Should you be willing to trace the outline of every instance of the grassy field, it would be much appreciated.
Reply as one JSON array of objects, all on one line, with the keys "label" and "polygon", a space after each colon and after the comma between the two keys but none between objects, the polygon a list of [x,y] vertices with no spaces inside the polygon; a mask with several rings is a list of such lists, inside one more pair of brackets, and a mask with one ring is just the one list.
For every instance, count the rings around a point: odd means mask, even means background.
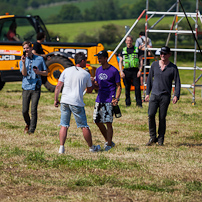
[{"label": "grassy field", "polygon": [[[55,94],[48,92],[43,86],[38,111],[38,124],[36,132],[32,135],[25,135],[23,132],[25,126],[21,111],[21,82],[7,83],[1,92],[0,109],[0,198],[2,202],[11,201],[73,201],[75,202],[80,201],[84,202],[95,201],[101,202],[106,201],[130,202],[135,201],[201,201],[202,195],[202,159],[201,155],[202,151],[202,107],[201,89],[197,89],[196,94],[196,106],[191,105],[192,97],[186,89],[182,89],[181,98],[177,105],[170,104],[167,119],[167,129],[164,147],[155,146],[147,147],[144,145],[149,140],[147,117],[148,103],[143,103],[143,109],[136,108],[134,99],[130,108],[126,108],[124,104],[124,89],[123,89],[120,102],[120,106],[123,116],[119,119],[114,119],[114,141],[117,145],[108,152],[90,153],[82,135],[81,130],[77,129],[75,122],[72,118],[66,144],[65,143],[66,152],[63,156],[58,154],[59,144],[58,131],[59,133],[60,110],[53,107],[54,95]],[[103,149],[104,140],[97,128],[93,122],[92,117],[96,93],[84,95],[84,100],[86,104],[86,113],[91,130],[94,144],[100,144]],[[134,97],[134,91],[131,96]]]},{"label": "grassy field", "polygon": [[[103,21],[83,22],[74,23],[54,24],[47,24],[46,26],[48,30],[67,38],[68,40],[68,42],[75,42],[75,37],[79,35],[81,32],[86,34],[89,35],[94,35],[101,29],[103,25],[114,24],[118,26],[121,26],[125,31],[125,26],[129,26],[130,27],[135,23],[136,19],[126,19],[122,20],[115,20]],[[158,24],[165,24],[163,23],[169,24],[167,23],[171,24],[173,18],[171,17],[167,17]],[[152,25],[160,18],[154,17],[156,18],[152,18],[149,22],[151,26]],[[145,22],[145,19],[143,17],[139,22],[139,23],[143,22],[141,23]],[[142,30],[144,30],[144,24],[142,27]],[[133,31],[133,32],[137,34],[135,31],[135,27]]]}]

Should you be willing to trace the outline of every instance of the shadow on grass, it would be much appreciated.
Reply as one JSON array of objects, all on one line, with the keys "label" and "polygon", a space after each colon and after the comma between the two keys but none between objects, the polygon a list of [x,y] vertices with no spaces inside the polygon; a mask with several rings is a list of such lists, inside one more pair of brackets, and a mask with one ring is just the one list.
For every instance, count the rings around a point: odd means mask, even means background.
[{"label": "shadow on grass", "polygon": [[198,146],[202,146],[202,143],[198,144],[184,143],[179,144],[177,145],[178,147],[183,146],[193,147]]},{"label": "shadow on grass", "polygon": [[9,93],[13,93],[22,92],[22,90],[8,90],[5,92]]},{"label": "shadow on grass", "polygon": [[[8,90],[5,92],[10,93],[15,93],[22,92],[22,90]],[[42,90],[41,93],[50,93],[50,91],[48,91]]]},{"label": "shadow on grass", "polygon": [[140,149],[134,145],[130,145],[126,147],[126,151],[133,152],[138,151]]}]

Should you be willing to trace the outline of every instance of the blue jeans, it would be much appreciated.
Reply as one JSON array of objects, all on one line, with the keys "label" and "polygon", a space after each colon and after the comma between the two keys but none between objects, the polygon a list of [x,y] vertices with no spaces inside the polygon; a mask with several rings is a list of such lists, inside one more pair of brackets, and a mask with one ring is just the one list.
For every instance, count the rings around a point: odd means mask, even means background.
[{"label": "blue jeans", "polygon": [[65,103],[61,103],[61,118],[60,125],[65,127],[69,127],[70,125],[70,124],[71,113],[73,113],[77,126],[77,128],[90,127],[87,124],[87,120],[84,107],[82,107],[66,104]]},{"label": "blue jeans", "polygon": [[[29,124],[29,132],[33,134],[36,128],[37,122],[37,109],[40,96],[41,90],[42,89],[37,89],[39,90],[23,90],[22,95],[22,113],[25,121],[28,126]],[[29,112],[30,100],[31,102],[31,120],[30,117]]]},{"label": "blue jeans", "polygon": [[155,95],[151,94],[150,100],[149,103],[148,115],[149,121],[149,129],[150,137],[153,139],[157,138],[156,137],[156,127],[155,116],[157,112],[158,107],[159,109],[159,123],[158,134],[159,134],[158,138],[158,142],[164,143],[163,142],[166,129],[166,118],[168,107],[170,103],[170,96],[169,94]]}]

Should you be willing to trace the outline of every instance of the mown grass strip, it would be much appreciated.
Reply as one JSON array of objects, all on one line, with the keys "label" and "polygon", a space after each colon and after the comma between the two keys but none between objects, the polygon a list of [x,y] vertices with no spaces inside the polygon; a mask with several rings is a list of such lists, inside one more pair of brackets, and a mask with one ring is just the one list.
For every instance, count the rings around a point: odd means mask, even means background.
[{"label": "mown grass strip", "polygon": [[4,156],[4,158],[8,158],[16,156],[24,156],[23,161],[24,164],[29,165],[28,169],[29,168],[33,168],[38,166],[46,168],[66,168],[64,167],[71,169],[96,169],[94,168],[106,170],[111,169],[130,169],[138,169],[136,170],[144,169],[139,163],[135,161],[131,162],[122,162],[118,160],[113,160],[105,157],[101,155],[96,159],[95,160],[91,159],[78,159],[72,156],[68,155],[48,155],[43,151],[38,151],[36,150],[32,151],[28,151],[21,149],[17,147],[11,148],[7,146],[0,148],[0,155]]}]

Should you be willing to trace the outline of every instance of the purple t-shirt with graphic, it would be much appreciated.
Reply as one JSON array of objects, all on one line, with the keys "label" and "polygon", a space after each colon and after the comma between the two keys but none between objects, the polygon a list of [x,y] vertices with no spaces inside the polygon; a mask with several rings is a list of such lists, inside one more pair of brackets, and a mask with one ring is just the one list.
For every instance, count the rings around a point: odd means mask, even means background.
[{"label": "purple t-shirt with graphic", "polygon": [[119,83],[120,81],[120,76],[118,71],[114,66],[110,65],[107,69],[103,69],[102,66],[97,69],[96,72],[96,76],[95,80],[96,80],[99,86],[98,95],[96,99],[96,102],[101,103],[110,103],[112,100],[112,96],[115,96],[116,92],[116,83]]}]

